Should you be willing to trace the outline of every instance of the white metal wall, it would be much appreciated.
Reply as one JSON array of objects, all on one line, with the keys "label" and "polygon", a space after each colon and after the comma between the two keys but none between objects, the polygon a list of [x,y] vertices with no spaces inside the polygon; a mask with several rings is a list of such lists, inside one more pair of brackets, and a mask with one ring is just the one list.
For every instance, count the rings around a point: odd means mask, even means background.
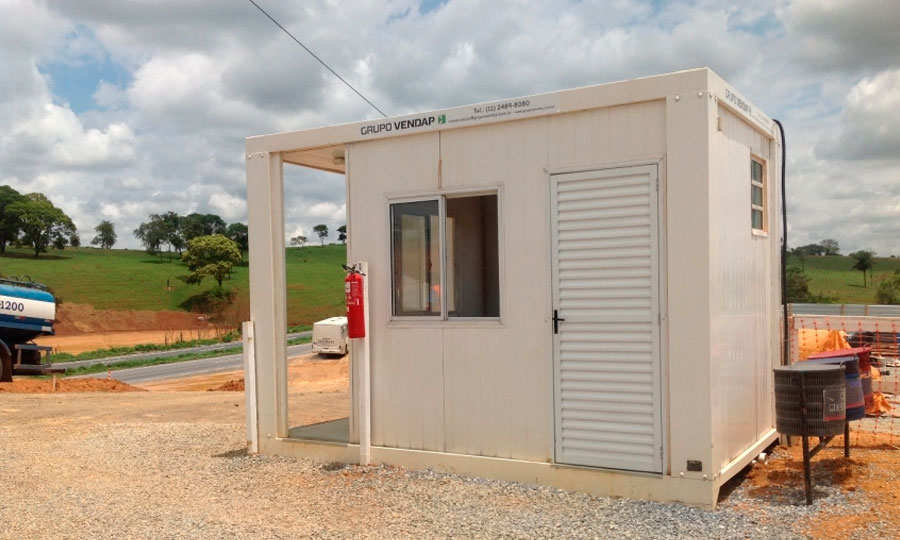
[{"label": "white metal wall", "polygon": [[[779,291],[777,261],[773,256],[773,245],[779,243],[780,217],[777,176],[774,160],[770,159],[770,140],[721,105],[718,110],[724,130],[714,132],[711,141],[712,153],[710,177],[710,291],[712,427],[715,444],[713,451],[713,470],[717,471],[759,440],[773,425],[770,403],[772,399],[771,367],[778,361],[778,350],[773,351],[773,342],[777,347],[777,301],[773,305],[772,290]],[[768,234],[752,233],[750,210],[750,153],[767,162],[768,199]]]},{"label": "white metal wall", "polygon": [[[367,233],[354,235],[350,248],[349,259],[370,261],[372,366],[373,445],[542,461],[554,459],[553,382],[550,313],[550,251],[548,170],[662,157],[665,152],[665,103],[648,102],[608,109],[349,145],[348,155],[348,203],[350,228]],[[388,207],[390,197],[486,188],[499,190],[501,321],[468,322],[390,321],[390,293]]]}]

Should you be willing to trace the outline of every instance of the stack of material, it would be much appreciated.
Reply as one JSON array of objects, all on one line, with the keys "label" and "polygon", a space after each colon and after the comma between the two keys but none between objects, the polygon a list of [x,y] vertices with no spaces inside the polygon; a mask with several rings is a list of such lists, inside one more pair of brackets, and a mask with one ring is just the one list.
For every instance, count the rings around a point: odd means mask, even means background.
[{"label": "stack of material", "polygon": [[[882,415],[894,409],[881,392],[874,392],[872,382],[881,379],[881,375],[878,369],[871,365],[870,356],[872,350],[868,347],[850,347],[841,331],[831,331],[826,338],[813,340],[821,349],[814,352],[810,346],[805,350],[801,350],[801,358],[818,363],[840,363],[847,359],[854,359],[858,360],[859,380],[864,400],[865,415]],[[848,407],[852,406],[848,400]],[[808,345],[810,340],[805,341]]]}]

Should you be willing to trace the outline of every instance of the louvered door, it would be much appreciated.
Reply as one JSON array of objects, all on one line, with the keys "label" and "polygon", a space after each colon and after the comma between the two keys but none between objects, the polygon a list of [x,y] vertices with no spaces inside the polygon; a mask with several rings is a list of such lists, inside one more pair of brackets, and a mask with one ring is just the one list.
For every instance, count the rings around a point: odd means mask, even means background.
[{"label": "louvered door", "polygon": [[653,472],[662,472],[660,369],[658,166],[650,165],[551,175],[551,188],[554,330],[556,461],[569,464]]}]

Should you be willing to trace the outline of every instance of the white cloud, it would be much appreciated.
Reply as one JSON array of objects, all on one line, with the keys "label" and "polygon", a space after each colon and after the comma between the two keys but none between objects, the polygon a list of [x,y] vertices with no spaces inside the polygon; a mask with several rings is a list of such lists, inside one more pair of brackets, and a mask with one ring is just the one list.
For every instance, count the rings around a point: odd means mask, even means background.
[{"label": "white cloud", "polygon": [[[900,13],[894,0],[763,0],[750,4],[701,0],[658,2],[582,0],[537,2],[453,0],[423,15],[416,0],[311,1],[299,3],[265,3],[266,10],[388,114],[398,114],[642,76],[706,65],[716,70],[771,115],[783,119],[788,134],[791,243],[837,237],[845,249],[871,247],[887,254],[900,240],[895,228],[900,168],[897,107],[900,66]],[[0,0],[0,164],[0,177],[18,190],[46,192],[87,232],[103,218],[115,221],[121,245],[138,246],[130,232],[152,212],[215,212],[230,221],[245,220],[244,138],[252,135],[335,124],[379,115],[246,2],[209,3],[205,0],[183,0],[178,2],[97,0],[91,2]],[[332,230],[345,222],[343,176],[285,168],[286,230],[310,233],[312,225],[323,222]],[[88,90],[98,109],[75,114],[66,103],[66,81],[48,65],[65,65],[76,71],[92,59],[112,62],[126,74],[120,81],[96,81]]]},{"label": "white cloud", "polygon": [[844,110],[842,130],[836,138],[825,138],[819,148],[825,154],[840,159],[897,159],[900,155],[900,69],[882,72],[870,78],[865,78],[850,90]]},{"label": "white cloud", "polygon": [[865,69],[879,69],[896,64],[900,59],[900,7],[895,0],[797,0],[791,3],[787,11],[787,23],[795,35],[798,54],[802,62],[818,70],[839,69],[854,71]]},{"label": "white cloud", "polygon": [[101,214],[109,220],[117,220],[122,217],[122,213],[118,207],[114,204],[103,204],[101,207]]},{"label": "white cloud", "polygon": [[209,198],[208,202],[211,207],[216,210],[217,214],[227,221],[235,220],[246,215],[246,203],[245,199],[225,193],[214,193]]}]

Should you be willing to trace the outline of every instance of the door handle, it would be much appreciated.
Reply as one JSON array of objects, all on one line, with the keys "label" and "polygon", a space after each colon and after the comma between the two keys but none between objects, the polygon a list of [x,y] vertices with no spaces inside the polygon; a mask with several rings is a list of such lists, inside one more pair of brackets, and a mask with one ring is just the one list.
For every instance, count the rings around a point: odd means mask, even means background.
[{"label": "door handle", "polygon": [[565,319],[559,317],[557,309],[553,309],[553,330],[554,334],[558,334],[559,330],[559,322],[564,321],[565,321]]}]

